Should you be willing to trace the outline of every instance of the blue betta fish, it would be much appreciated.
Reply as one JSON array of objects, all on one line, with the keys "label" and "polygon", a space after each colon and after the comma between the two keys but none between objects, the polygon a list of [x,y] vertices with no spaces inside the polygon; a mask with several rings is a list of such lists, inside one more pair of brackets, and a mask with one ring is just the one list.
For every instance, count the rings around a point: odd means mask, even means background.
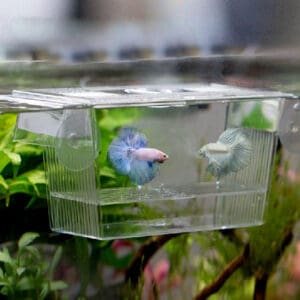
[{"label": "blue betta fish", "polygon": [[117,137],[111,143],[108,150],[108,157],[113,166],[120,175],[128,175],[133,184],[142,185],[147,183],[154,179],[158,172],[160,164],[168,159],[168,155],[158,149],[152,148],[147,148],[147,139],[145,135],[139,132],[134,128],[128,127],[130,128],[122,128],[119,132]]}]

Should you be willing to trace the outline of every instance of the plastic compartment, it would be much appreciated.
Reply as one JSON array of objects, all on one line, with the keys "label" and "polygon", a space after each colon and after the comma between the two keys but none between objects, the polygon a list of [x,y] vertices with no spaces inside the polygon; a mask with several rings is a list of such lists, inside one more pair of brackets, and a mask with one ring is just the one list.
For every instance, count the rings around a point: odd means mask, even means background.
[{"label": "plastic compartment", "polygon": [[[199,86],[182,85],[162,87],[123,87],[102,89],[98,88],[84,90],[55,90],[50,93],[55,99],[76,98],[78,107],[70,109],[67,102],[63,110],[20,114],[16,132],[16,140],[37,143],[45,140],[45,165],[49,182],[49,210],[51,226],[54,231],[64,232],[101,239],[123,238],[167,233],[184,232],[253,226],[262,224],[276,142],[281,109],[285,99],[290,97],[281,93],[233,88],[228,86]],[[169,158],[161,164],[153,179],[138,186],[127,175],[121,174],[108,157],[109,146],[116,137],[122,128],[133,128],[147,138],[149,147],[163,151]],[[248,150],[244,164],[239,154],[219,161],[227,165],[217,175],[208,168],[210,160],[199,156],[199,149],[210,143],[216,143],[222,134],[230,132],[233,127],[240,140],[246,139]],[[226,154],[230,148],[213,144],[212,149],[213,155]],[[47,119],[51,120],[51,132],[46,133],[36,129]],[[43,91],[33,91],[36,100],[42,100]],[[231,133],[227,143],[235,143]],[[106,93],[111,100],[110,106],[108,100],[102,95]],[[87,108],[82,108],[84,103],[89,103]],[[100,109],[98,114],[92,107]],[[240,150],[239,144],[235,149]],[[51,92],[46,90],[45,95]]]}]

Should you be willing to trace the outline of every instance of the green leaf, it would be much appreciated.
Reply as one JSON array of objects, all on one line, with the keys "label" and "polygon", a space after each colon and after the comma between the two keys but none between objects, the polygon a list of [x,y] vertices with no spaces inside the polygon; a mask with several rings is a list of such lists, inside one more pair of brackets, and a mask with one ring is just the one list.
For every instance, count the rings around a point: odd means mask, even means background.
[{"label": "green leaf", "polygon": [[47,183],[46,177],[45,175],[45,171],[36,169],[28,172],[24,173],[19,177],[22,178],[23,178],[29,181],[31,184],[34,191],[37,196],[42,196],[39,194],[41,194],[38,188],[38,185],[46,185]]},{"label": "green leaf", "polygon": [[3,295],[8,295],[11,291],[10,283],[3,281],[5,282],[1,282],[1,285],[4,287],[0,290],[0,294]]},{"label": "green leaf", "polygon": [[3,150],[4,153],[9,157],[10,161],[13,165],[19,166],[21,163],[21,156],[18,154],[7,150]]},{"label": "green leaf", "polygon": [[43,283],[43,285],[42,289],[40,293],[40,299],[42,299],[46,298],[46,297],[48,294],[50,290],[49,283],[50,282],[45,282],[47,283]]},{"label": "green leaf", "polygon": [[58,247],[54,255],[50,265],[49,268],[49,274],[50,278],[52,278],[55,270],[56,269],[59,262],[62,256],[63,250],[62,246],[58,246]]},{"label": "green leaf", "polygon": [[43,299],[48,295],[50,291],[62,290],[63,289],[67,288],[68,286],[65,282],[61,281],[50,281],[48,282],[44,282],[43,285],[40,295],[40,298]]},{"label": "green leaf", "polygon": [[90,279],[90,269],[89,248],[89,244],[87,239],[85,238],[77,237],[73,240],[75,240],[75,254],[77,258],[76,262],[78,266],[78,268],[80,275],[80,288],[79,295],[85,295],[86,290]]},{"label": "green leaf", "polygon": [[8,185],[6,181],[5,180],[1,174],[0,176],[0,195],[2,194],[6,194],[6,193],[8,189]]},{"label": "green leaf", "polygon": [[0,150],[0,172],[4,171],[3,170],[11,161],[8,155],[2,150]]},{"label": "green leaf", "polygon": [[22,174],[20,177],[23,177],[28,179],[28,181],[34,185],[39,184],[47,184],[46,176],[45,175],[45,171],[36,169]]},{"label": "green leaf", "polygon": [[68,286],[65,282],[61,281],[51,281],[50,284],[50,289],[51,291],[60,290],[67,288]]},{"label": "green leaf", "polygon": [[16,178],[7,180],[9,188],[9,192],[10,194],[23,193],[34,196],[41,196],[45,197],[45,188],[47,183],[45,175],[45,171],[36,169],[28,172],[24,173],[17,177]]},{"label": "green leaf", "polygon": [[29,181],[28,179],[19,177],[12,180],[9,180],[7,181],[9,186],[9,192],[10,194],[23,193],[33,195],[35,194],[35,191],[32,185]]},{"label": "green leaf", "polygon": [[34,195],[33,195],[28,203],[25,208],[27,209],[33,206],[35,203],[37,199],[38,198]]},{"label": "green leaf", "polygon": [[12,128],[7,128],[6,134],[5,134],[1,136],[0,145],[0,149],[11,148],[12,148],[13,143],[14,127],[10,127]]},{"label": "green leaf", "polygon": [[35,288],[35,286],[33,280],[30,280],[32,279],[28,277],[24,277],[20,279],[17,284],[17,289],[21,290],[22,291],[31,290]]},{"label": "green leaf", "polygon": [[21,143],[16,143],[14,148],[14,152],[20,154],[20,155],[29,156],[40,156],[43,152],[43,148],[36,145],[32,145]]},{"label": "green leaf", "polygon": [[16,121],[16,114],[12,114],[6,113],[8,114],[1,114],[0,117],[0,134],[1,138],[4,134],[5,135],[12,130],[14,130],[15,125]]},{"label": "green leaf", "polygon": [[21,249],[25,247],[35,240],[35,239],[39,237],[39,234],[34,232],[26,232],[28,233],[24,233],[21,237],[18,242],[18,246],[20,250]]},{"label": "green leaf", "polygon": [[13,260],[8,251],[5,247],[0,253],[0,262],[9,263],[7,264],[13,265]]},{"label": "green leaf", "polygon": [[116,178],[116,174],[114,170],[113,169],[108,167],[109,166],[105,166],[101,168],[100,171],[100,176],[103,176],[115,179]]},{"label": "green leaf", "polygon": [[18,267],[16,271],[17,271],[18,276],[21,276],[24,272],[26,269],[27,268],[22,267]]},{"label": "green leaf", "polygon": [[[10,284],[7,279],[2,277],[1,279],[0,277],[0,286],[6,286],[10,285]],[[1,290],[0,293],[1,295]]]}]

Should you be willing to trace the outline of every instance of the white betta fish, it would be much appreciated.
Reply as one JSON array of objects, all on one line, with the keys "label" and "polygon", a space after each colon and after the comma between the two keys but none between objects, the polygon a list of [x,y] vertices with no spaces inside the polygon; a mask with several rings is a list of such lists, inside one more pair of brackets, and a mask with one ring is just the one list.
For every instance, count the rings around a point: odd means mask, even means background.
[{"label": "white betta fish", "polygon": [[144,134],[137,132],[137,130],[133,128],[122,128],[119,132],[117,137],[111,143],[108,150],[108,157],[113,166],[120,175],[128,175],[130,179],[134,184],[141,185],[148,183],[157,175],[159,169],[159,165],[168,159],[168,155],[158,149],[152,148],[147,148],[147,139]]},{"label": "white betta fish", "polygon": [[217,142],[215,143],[210,143],[204,146],[198,151],[198,155],[208,159],[208,163],[207,170],[214,176],[218,179],[230,173],[236,172],[246,167],[249,163],[251,159],[252,153],[252,147],[251,143],[241,128],[229,128],[221,134]]}]

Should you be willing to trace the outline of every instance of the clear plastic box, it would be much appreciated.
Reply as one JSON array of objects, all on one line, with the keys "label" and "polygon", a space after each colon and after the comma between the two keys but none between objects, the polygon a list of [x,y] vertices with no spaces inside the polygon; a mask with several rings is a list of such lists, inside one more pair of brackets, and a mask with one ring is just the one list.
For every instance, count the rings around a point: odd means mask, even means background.
[{"label": "clear plastic box", "polygon": [[277,137],[278,126],[284,101],[294,101],[292,96],[278,92],[238,88],[225,85],[198,85],[182,84],[163,86],[142,86],[40,90],[28,92],[16,91],[12,97],[16,105],[27,105],[29,112],[19,113],[15,137],[17,141],[45,145],[44,161],[49,185],[49,211],[51,227],[54,231],[100,239],[114,239],[170,233],[199,231],[262,225]]}]

